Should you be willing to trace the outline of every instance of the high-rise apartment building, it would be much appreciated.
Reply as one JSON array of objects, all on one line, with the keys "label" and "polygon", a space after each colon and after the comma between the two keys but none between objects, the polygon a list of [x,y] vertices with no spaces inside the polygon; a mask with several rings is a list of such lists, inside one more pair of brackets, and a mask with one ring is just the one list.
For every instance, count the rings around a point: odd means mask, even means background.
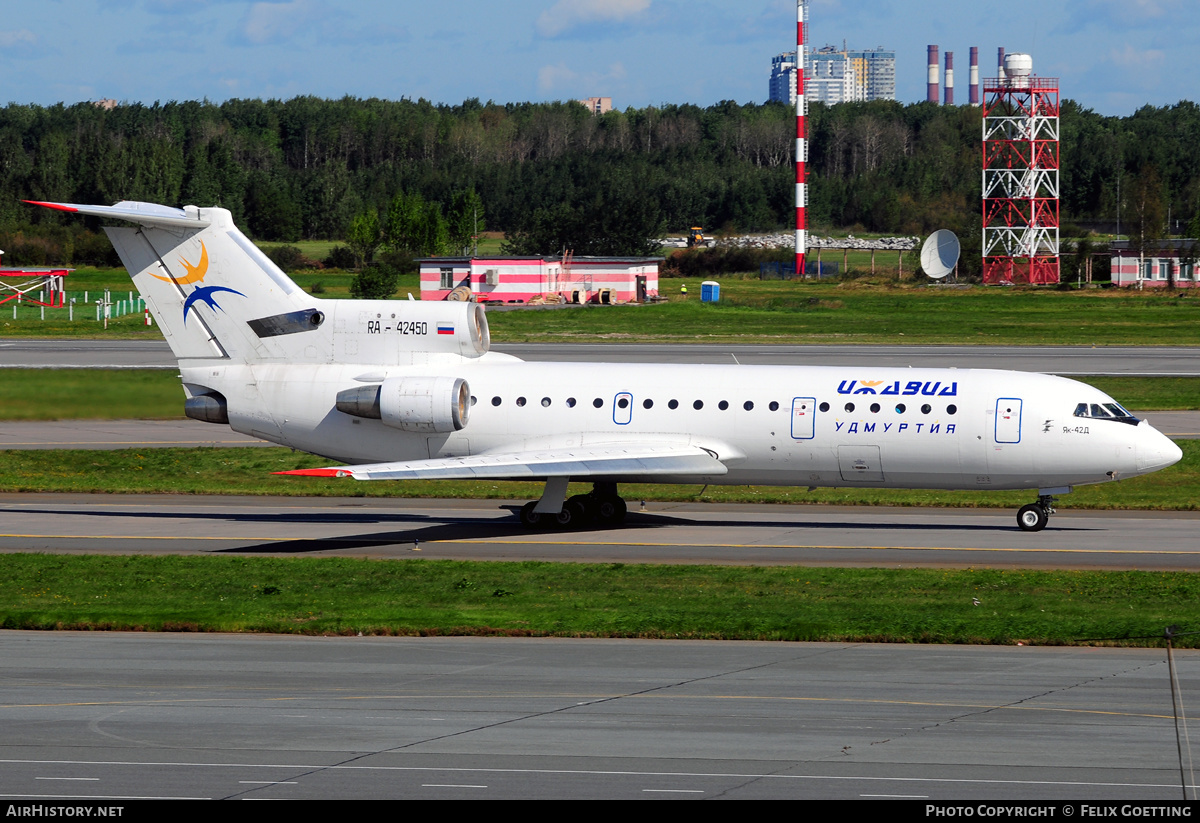
[{"label": "high-rise apartment building", "polygon": [[[830,104],[844,102],[895,99],[895,51],[880,48],[871,50],[838,50],[831,45],[807,54],[805,81],[805,96],[808,101]],[[772,58],[769,100],[795,104],[795,81],[796,57],[795,52],[786,52]]]}]

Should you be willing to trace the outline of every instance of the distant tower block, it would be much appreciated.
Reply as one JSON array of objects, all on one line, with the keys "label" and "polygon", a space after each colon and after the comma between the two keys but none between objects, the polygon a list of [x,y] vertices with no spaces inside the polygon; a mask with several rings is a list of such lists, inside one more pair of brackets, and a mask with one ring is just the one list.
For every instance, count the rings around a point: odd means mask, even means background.
[{"label": "distant tower block", "polygon": [[980,103],[979,82],[978,61],[978,47],[970,47],[969,70],[969,101],[970,105],[978,106]]},{"label": "distant tower block", "polygon": [[945,55],[945,82],[944,105],[950,106],[954,105],[954,88],[953,65],[953,52],[947,51]]},{"label": "distant tower block", "polygon": [[1058,78],[1041,78],[1032,74],[1032,60],[1028,54],[1013,53],[1006,56],[1003,76],[983,80],[983,277],[985,284],[1059,283],[1059,174],[1060,146]]},{"label": "distant tower block", "polygon": [[938,103],[938,89],[939,85],[938,66],[938,45],[927,45],[927,52],[928,71],[927,76],[927,102]]}]

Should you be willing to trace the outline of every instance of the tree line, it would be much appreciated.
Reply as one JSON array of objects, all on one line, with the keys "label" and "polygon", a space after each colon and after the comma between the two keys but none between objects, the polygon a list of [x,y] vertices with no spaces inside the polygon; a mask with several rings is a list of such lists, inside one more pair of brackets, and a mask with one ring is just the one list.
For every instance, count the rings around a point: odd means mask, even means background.
[{"label": "tree line", "polygon": [[[409,99],[294,99],[118,105],[110,110],[87,103],[46,107],[12,104],[0,109],[0,242],[9,253],[48,254],[55,248],[84,256],[107,253],[61,216],[22,205],[22,199],[108,204],[125,198],[169,204],[222,205],[254,237],[261,240],[348,239],[365,215],[377,215],[376,241],[392,242],[383,232],[418,213],[441,214],[444,233],[434,217],[434,245],[444,251],[461,251],[465,198],[476,215],[486,208],[486,228],[506,232],[513,252],[637,253],[658,232],[696,226],[757,232],[787,227],[793,222],[793,109],[779,104],[663,105],[594,115],[576,103],[498,104],[469,100],[454,106]],[[979,233],[981,129],[979,108],[875,102],[810,107],[809,222],[817,229],[853,227],[894,234],[922,234],[940,228]],[[1104,117],[1069,100],[1062,105],[1062,221],[1130,219],[1126,192],[1138,191],[1145,216],[1145,191],[1170,217],[1187,225],[1200,208],[1200,108],[1190,102],[1141,109],[1128,117]]]}]

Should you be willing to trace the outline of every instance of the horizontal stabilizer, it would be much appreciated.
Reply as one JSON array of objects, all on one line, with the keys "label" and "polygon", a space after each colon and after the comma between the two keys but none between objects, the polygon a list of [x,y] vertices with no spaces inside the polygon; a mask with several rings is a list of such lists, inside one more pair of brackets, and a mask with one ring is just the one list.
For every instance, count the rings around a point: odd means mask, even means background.
[{"label": "horizontal stabilizer", "polygon": [[136,201],[123,201],[111,206],[85,205],[25,200],[23,202],[56,210],[87,215],[124,220],[141,224],[145,226],[202,229],[211,224],[210,220],[200,217],[199,210],[193,207],[189,210]]},{"label": "horizontal stabilizer", "polygon": [[357,480],[505,479],[522,480],[559,476],[582,480],[595,477],[717,476],[727,474],[727,467],[706,450],[693,446],[662,446],[611,444],[557,450],[483,454],[470,456],[276,472],[283,475],[327,477],[352,477]]}]

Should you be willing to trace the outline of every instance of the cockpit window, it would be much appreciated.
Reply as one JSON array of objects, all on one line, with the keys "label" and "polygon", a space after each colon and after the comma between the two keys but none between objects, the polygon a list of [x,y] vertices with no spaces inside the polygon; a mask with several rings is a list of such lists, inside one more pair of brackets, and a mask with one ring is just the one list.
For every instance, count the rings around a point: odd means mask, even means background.
[{"label": "cockpit window", "polygon": [[1102,403],[1086,403],[1082,402],[1077,404],[1074,413],[1075,417],[1099,420],[1114,420],[1133,425],[1137,425],[1141,421],[1116,402]]}]

